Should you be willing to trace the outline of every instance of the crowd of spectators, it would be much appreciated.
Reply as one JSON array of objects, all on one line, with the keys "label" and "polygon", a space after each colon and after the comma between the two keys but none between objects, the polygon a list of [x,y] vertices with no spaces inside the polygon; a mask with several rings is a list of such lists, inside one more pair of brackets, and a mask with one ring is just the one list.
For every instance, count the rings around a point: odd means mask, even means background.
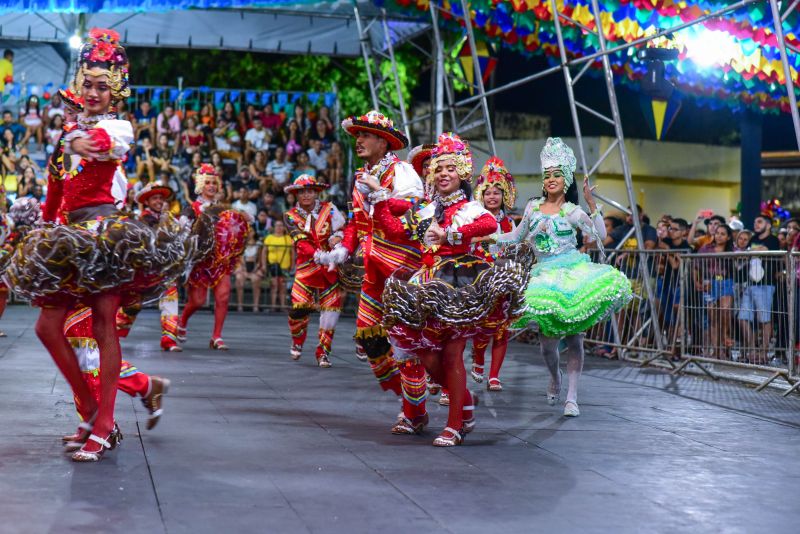
[{"label": "crowd of spectators", "polygon": [[[254,298],[253,309],[258,310],[261,284],[266,277],[272,286],[270,296],[272,307],[281,308],[287,305],[286,287],[292,265],[291,242],[281,221],[285,210],[294,204],[294,197],[284,194],[284,187],[301,174],[309,174],[331,186],[323,196],[346,209],[345,165],[344,156],[329,108],[325,106],[309,110],[300,102],[276,112],[271,102],[260,108],[248,103],[239,109],[229,101],[218,110],[211,102],[179,111],[169,103],[157,110],[147,99],[129,107],[122,105],[118,111],[120,118],[129,120],[133,125],[135,142],[124,165],[129,181],[129,207],[138,208],[133,200],[137,192],[150,182],[161,182],[177,193],[170,209],[177,214],[197,198],[192,174],[203,163],[212,163],[222,177],[223,185],[220,200],[249,215],[252,220],[252,235],[243,261],[235,276],[239,309],[243,308],[244,285],[250,281]],[[32,94],[19,109],[3,109],[0,124],[0,170],[7,200],[33,196],[43,201],[46,194],[46,160],[58,142],[65,115],[63,104],[57,93],[47,102]]]},{"label": "crowd of spectators", "polygon": [[[736,217],[727,217],[702,209],[691,222],[683,218],[663,214],[652,227],[650,218],[638,207],[644,244],[640,247],[633,230],[631,216],[611,215],[605,217],[607,236],[604,242],[605,250],[618,249],[610,255],[615,265],[631,279],[635,296],[632,304],[618,315],[618,329],[621,338],[627,339],[639,332],[649,311],[643,282],[644,272],[649,277],[666,345],[678,348],[680,336],[684,335],[690,352],[706,357],[766,365],[783,365],[791,355],[788,345],[789,275],[785,256],[747,253],[764,253],[770,251],[800,251],[800,220],[790,219],[778,223],[768,215],[759,215],[750,230]],[[647,269],[639,270],[641,258],[634,250],[654,251],[647,254]],[[611,340],[610,325],[604,325],[595,335]],[[614,355],[612,347],[600,345],[595,352],[602,355]],[[682,331],[678,315],[682,297],[686,332]],[[681,256],[686,257],[683,282],[681,278]],[[794,305],[800,312],[800,301],[796,296]],[[586,250],[594,247],[586,240]],[[686,294],[681,296],[682,287]]]}]

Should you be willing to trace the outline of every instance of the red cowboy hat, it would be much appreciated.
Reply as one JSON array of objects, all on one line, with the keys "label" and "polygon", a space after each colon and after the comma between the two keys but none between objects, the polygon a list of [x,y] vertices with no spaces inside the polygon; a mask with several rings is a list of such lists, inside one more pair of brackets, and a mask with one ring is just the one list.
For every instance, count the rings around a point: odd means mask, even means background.
[{"label": "red cowboy hat", "polygon": [[409,151],[407,160],[413,167],[417,173],[422,177],[423,169],[423,164],[426,159],[431,159],[433,151],[436,145],[434,144],[424,144],[415,147]]},{"label": "red cowboy hat", "polygon": [[386,140],[391,150],[398,150],[408,147],[408,140],[405,134],[395,128],[392,120],[377,111],[373,110],[362,116],[352,116],[342,121],[342,128],[349,134],[355,137],[358,131],[363,131],[372,133]]},{"label": "red cowboy hat", "polygon": [[162,195],[167,202],[174,197],[174,192],[170,187],[152,183],[149,183],[136,194],[135,199],[136,203],[145,203],[150,198],[155,195]]},{"label": "red cowboy hat", "polygon": [[302,174],[295,179],[291,185],[284,187],[284,192],[288,194],[304,189],[310,189],[318,191],[322,191],[329,188],[329,184],[318,183],[315,177],[306,174]]}]

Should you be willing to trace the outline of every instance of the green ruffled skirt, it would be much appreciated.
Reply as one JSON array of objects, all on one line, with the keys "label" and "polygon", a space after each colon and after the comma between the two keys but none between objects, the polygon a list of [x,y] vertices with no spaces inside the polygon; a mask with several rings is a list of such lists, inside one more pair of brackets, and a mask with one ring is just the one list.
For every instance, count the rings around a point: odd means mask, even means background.
[{"label": "green ruffled skirt", "polygon": [[532,322],[538,323],[540,334],[549,337],[559,337],[579,334],[608,318],[611,313],[620,310],[632,299],[631,282],[618,270],[609,265],[593,263],[587,255],[574,251],[541,260],[532,268],[530,280],[524,295],[526,304],[522,317],[514,323],[513,328],[524,328]]}]

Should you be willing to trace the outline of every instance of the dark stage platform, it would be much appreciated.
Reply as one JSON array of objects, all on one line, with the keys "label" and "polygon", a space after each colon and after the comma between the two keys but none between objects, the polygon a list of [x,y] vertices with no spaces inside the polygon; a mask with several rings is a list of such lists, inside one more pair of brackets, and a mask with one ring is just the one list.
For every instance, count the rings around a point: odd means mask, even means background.
[{"label": "dark stage platform", "polygon": [[146,310],[123,346],[124,356],[144,371],[173,380],[161,423],[153,431],[145,431],[146,412],[138,400],[119,394],[118,419],[126,440],[98,464],[74,464],[61,452],[60,435],[76,428],[73,406],[65,384],[32,331],[36,310],[14,305],[0,323],[9,336],[0,342],[0,532],[258,533],[563,532],[795,532],[800,513],[800,399],[692,377],[673,378],[664,373],[589,358],[581,387],[579,419],[563,419],[560,406],[549,408],[543,398],[548,376],[535,346],[512,344],[503,375],[505,392],[488,394],[482,384],[477,428],[460,448],[438,449],[429,444],[444,425],[446,409],[431,403],[432,429],[420,437],[391,436],[389,429],[400,407],[393,395],[381,393],[368,367],[354,358],[352,319],[342,320],[334,345],[333,369],[316,368],[310,344],[299,363],[288,359],[289,338],[285,315],[231,313],[225,332],[229,353],[208,350],[212,315],[200,312],[190,325],[190,338],[183,353],[159,352],[157,313]]}]

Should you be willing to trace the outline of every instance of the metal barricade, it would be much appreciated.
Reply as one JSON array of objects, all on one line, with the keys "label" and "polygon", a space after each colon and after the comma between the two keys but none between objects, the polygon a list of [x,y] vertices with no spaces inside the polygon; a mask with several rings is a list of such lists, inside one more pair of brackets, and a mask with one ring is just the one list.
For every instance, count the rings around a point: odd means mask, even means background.
[{"label": "metal barricade", "polygon": [[692,366],[714,378],[726,378],[756,384],[759,391],[780,377],[793,386],[785,394],[791,393],[797,380],[794,349],[797,332],[796,257],[780,251],[746,252],[685,255],[681,257],[681,290],[684,297],[681,302],[682,323],[686,326],[681,337],[681,364],[674,372],[680,372]]},{"label": "metal barricade", "polygon": [[[631,282],[633,298],[625,307],[608,320],[593,327],[587,332],[586,342],[591,345],[593,354],[608,356],[613,356],[645,365],[657,360],[671,362],[677,355],[677,342],[680,323],[679,305],[680,291],[680,251],[662,250],[631,250],[621,249],[608,252],[606,262],[618,268]],[[647,282],[651,287],[654,299],[654,307],[648,304],[646,286]],[[599,261],[599,250],[589,250],[592,261]]]}]

